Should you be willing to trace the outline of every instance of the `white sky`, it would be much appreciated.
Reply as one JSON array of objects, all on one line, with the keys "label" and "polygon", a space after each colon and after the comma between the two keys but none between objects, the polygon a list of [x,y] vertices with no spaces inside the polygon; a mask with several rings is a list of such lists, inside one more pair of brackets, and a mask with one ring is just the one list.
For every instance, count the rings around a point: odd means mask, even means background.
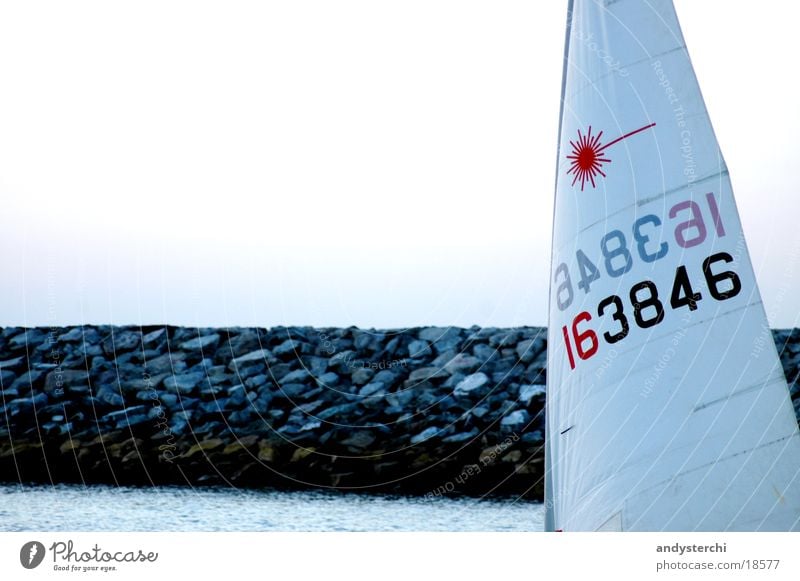
[{"label": "white sky", "polygon": [[[224,326],[294,324],[400,327],[420,324],[497,325],[545,324],[556,139],[566,2],[464,1],[148,2],[0,3],[0,274],[0,324],[159,323]],[[796,134],[800,132],[796,66],[796,20],[786,15],[789,1],[675,0],[687,42],[728,165],[765,302],[774,326],[794,326],[800,312],[800,248]]]}]

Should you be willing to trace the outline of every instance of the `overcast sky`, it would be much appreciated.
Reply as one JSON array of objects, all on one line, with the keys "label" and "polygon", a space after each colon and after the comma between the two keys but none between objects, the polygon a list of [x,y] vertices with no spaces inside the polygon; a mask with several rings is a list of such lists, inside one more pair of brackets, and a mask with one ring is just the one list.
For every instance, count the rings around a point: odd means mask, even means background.
[{"label": "overcast sky", "polygon": [[[295,324],[394,327],[428,324],[503,326],[546,323],[547,280],[566,1],[446,1],[159,2],[75,2],[3,3],[0,7],[0,261],[0,325],[171,323],[214,326]],[[789,1],[675,0],[687,42],[732,179],[753,260],[773,326],[794,326],[800,311],[800,207],[796,136],[800,130],[796,66],[796,21],[780,17]]]}]

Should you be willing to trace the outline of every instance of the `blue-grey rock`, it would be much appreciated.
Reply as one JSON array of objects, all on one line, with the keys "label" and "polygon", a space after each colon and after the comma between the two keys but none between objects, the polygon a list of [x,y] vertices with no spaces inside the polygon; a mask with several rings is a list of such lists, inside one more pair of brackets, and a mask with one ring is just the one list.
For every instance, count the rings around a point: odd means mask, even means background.
[{"label": "blue-grey rock", "polygon": [[500,356],[497,349],[485,344],[477,344],[473,346],[472,351],[475,357],[479,360],[485,364],[491,361],[497,360]]},{"label": "blue-grey rock", "polygon": [[421,358],[430,356],[432,354],[432,350],[429,343],[423,340],[414,340],[409,343],[408,348],[408,356],[411,358]]},{"label": "blue-grey rock", "polygon": [[489,337],[489,344],[494,347],[500,348],[514,346],[519,341],[520,335],[519,331],[515,330],[504,330]]},{"label": "blue-grey rock", "polygon": [[312,420],[305,423],[299,428],[299,432],[311,431],[316,429],[320,427],[321,423],[319,420]]},{"label": "blue-grey rock", "polygon": [[366,430],[359,430],[354,432],[348,437],[339,442],[343,445],[363,450],[369,447],[375,442],[376,438],[374,434]]},{"label": "blue-grey rock", "polygon": [[539,396],[544,396],[546,392],[546,388],[545,385],[535,384],[528,384],[526,385],[521,385],[519,389],[519,401],[525,406],[529,405],[532,399]]},{"label": "blue-grey rock", "polygon": [[110,406],[120,408],[124,407],[124,400],[122,395],[118,391],[106,386],[102,386],[96,390],[95,395],[96,399]]},{"label": "blue-grey rock", "polygon": [[10,349],[25,349],[31,351],[40,345],[45,340],[46,336],[41,330],[34,328],[28,329],[14,336],[9,342]]},{"label": "blue-grey rock", "polygon": [[438,378],[446,378],[449,374],[444,369],[436,367],[423,367],[414,370],[409,374],[407,382],[420,382]]},{"label": "blue-grey rock", "polygon": [[526,410],[515,410],[504,417],[501,421],[501,426],[514,429],[519,429],[525,426],[530,421],[530,417]]},{"label": "blue-grey rock", "polygon": [[286,384],[282,384],[279,389],[277,395],[294,399],[295,398],[299,398],[304,396],[309,397],[306,395],[314,389],[304,384],[291,383]]},{"label": "blue-grey rock", "polygon": [[33,369],[26,372],[21,375],[14,380],[10,387],[13,389],[17,389],[20,393],[24,393],[30,391],[34,385],[36,385],[45,374],[43,370],[37,370]]},{"label": "blue-grey rock", "polygon": [[104,340],[102,345],[104,352],[110,355],[118,355],[124,352],[129,351],[139,346],[141,338],[139,333],[132,331],[120,331],[118,332],[113,332]]},{"label": "blue-grey rock", "polygon": [[339,382],[339,377],[336,373],[332,372],[327,372],[317,377],[317,381],[321,386],[326,387],[331,387],[337,385]]},{"label": "blue-grey rock", "polygon": [[358,395],[365,397],[379,395],[383,395],[385,392],[385,387],[383,383],[378,381],[374,381],[365,385],[359,390]]},{"label": "blue-grey rock", "polygon": [[256,415],[254,411],[251,407],[247,407],[240,410],[236,410],[230,414],[228,420],[231,425],[245,425],[250,422],[256,419]]},{"label": "blue-grey rock", "polygon": [[0,361],[0,370],[23,368],[27,367],[27,360],[25,356],[19,356]]},{"label": "blue-grey rock", "polygon": [[439,427],[431,426],[414,436],[410,440],[410,444],[418,444],[430,439],[438,435],[440,431]]},{"label": "blue-grey rock", "polygon": [[354,370],[351,375],[351,380],[353,384],[358,386],[363,385],[369,382],[376,373],[371,369],[362,367]]},{"label": "blue-grey rock", "polygon": [[273,354],[278,357],[282,358],[295,356],[296,357],[303,353],[303,344],[301,341],[294,339],[287,339],[273,349]]},{"label": "blue-grey rock", "polygon": [[306,381],[311,377],[309,373],[306,369],[298,369],[278,378],[279,384],[284,385],[282,384],[302,383]]},{"label": "blue-grey rock", "polygon": [[449,443],[458,443],[462,442],[476,438],[479,434],[479,430],[475,429],[465,432],[457,433],[453,435],[443,438],[442,442]]},{"label": "blue-grey rock", "polygon": [[53,395],[61,391],[72,394],[88,394],[90,390],[89,383],[89,375],[86,371],[66,370],[51,371],[47,374],[44,385],[44,391],[49,394]]},{"label": "blue-grey rock", "polygon": [[426,327],[419,330],[418,338],[430,343],[447,341],[460,338],[461,330],[455,327]]},{"label": "blue-grey rock", "polygon": [[228,338],[221,348],[222,354],[227,358],[235,358],[258,350],[265,346],[262,341],[257,331],[253,329],[243,329],[236,332],[229,331],[223,336]]},{"label": "blue-grey rock", "polygon": [[448,373],[453,374],[459,373],[468,374],[473,372],[481,366],[482,361],[475,357],[464,353],[459,353],[452,358],[448,362],[444,364],[444,368]]},{"label": "blue-grey rock", "polygon": [[481,371],[467,376],[461,381],[457,385],[454,390],[454,395],[459,396],[467,395],[474,391],[479,389],[488,383],[489,379],[487,375]]},{"label": "blue-grey rock", "polygon": [[544,338],[538,337],[520,341],[516,347],[516,352],[519,360],[525,363],[529,363],[545,349],[546,343]]},{"label": "blue-grey rock", "polygon": [[16,378],[16,374],[14,372],[4,369],[0,370],[0,386],[4,387],[6,386],[10,387]]},{"label": "blue-grey rock", "polygon": [[367,332],[361,332],[356,335],[354,342],[354,346],[359,350],[365,350],[369,348],[374,343],[375,339],[371,333]]},{"label": "blue-grey rock", "polygon": [[180,344],[179,348],[185,351],[191,351],[212,350],[216,348],[220,341],[220,335],[215,333],[191,339]]},{"label": "blue-grey rock", "polygon": [[327,371],[329,363],[329,358],[327,357],[308,356],[303,358],[303,361],[305,366],[314,377],[319,377]]},{"label": "blue-grey rock", "polygon": [[372,380],[374,381],[383,383],[386,387],[388,389],[395,385],[398,379],[398,374],[388,369],[378,371],[373,377]]},{"label": "blue-grey rock", "polygon": [[387,402],[392,406],[407,409],[407,408],[413,400],[415,395],[413,389],[405,389],[400,391],[391,393],[386,395]]},{"label": "blue-grey rock", "polygon": [[277,363],[277,359],[273,355],[268,349],[259,349],[231,360],[228,366],[229,370],[235,371],[239,368],[251,365],[262,365],[266,366],[268,364]]},{"label": "blue-grey rock", "polygon": [[471,415],[477,418],[483,418],[490,411],[488,407],[484,406],[476,406],[469,411]]},{"label": "blue-grey rock", "polygon": [[337,417],[347,418],[352,412],[358,408],[358,404],[354,403],[346,403],[329,407],[315,414],[320,420],[328,420],[333,418],[335,422]]},{"label": "blue-grey rock", "polygon": [[251,390],[256,390],[263,385],[269,382],[265,375],[257,375],[247,378],[244,383],[247,388]]},{"label": "blue-grey rock", "polygon": [[142,371],[146,371],[153,376],[168,373],[183,373],[187,368],[187,364],[183,361],[186,356],[184,353],[176,352],[166,353],[156,358],[147,361]]},{"label": "blue-grey rock", "polygon": [[160,328],[146,334],[142,338],[142,344],[146,347],[154,345],[166,338],[166,331],[164,328]]},{"label": "blue-grey rock", "polygon": [[169,392],[179,394],[190,394],[199,386],[205,383],[205,374],[200,372],[190,372],[176,375],[171,375],[165,378],[163,382],[164,386]]}]

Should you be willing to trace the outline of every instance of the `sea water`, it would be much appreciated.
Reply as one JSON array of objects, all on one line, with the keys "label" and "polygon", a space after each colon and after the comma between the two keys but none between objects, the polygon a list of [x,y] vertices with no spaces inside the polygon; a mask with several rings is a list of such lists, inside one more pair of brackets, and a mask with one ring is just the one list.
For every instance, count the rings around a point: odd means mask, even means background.
[{"label": "sea water", "polygon": [[314,491],[310,492],[261,491],[226,488],[84,486],[78,485],[29,486],[0,484],[0,530],[5,531],[455,531],[541,531],[543,527],[543,504],[513,499],[495,499],[402,497]]}]

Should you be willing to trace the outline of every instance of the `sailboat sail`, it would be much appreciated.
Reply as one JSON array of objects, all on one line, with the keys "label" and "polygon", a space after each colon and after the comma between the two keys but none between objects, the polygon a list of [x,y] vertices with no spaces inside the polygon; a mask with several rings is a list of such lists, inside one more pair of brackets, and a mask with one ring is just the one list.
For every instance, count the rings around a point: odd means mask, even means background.
[{"label": "sailboat sail", "polygon": [[760,347],[771,337],[726,170],[670,0],[572,0],[569,5],[555,203],[549,321],[546,488],[546,529],[556,530],[792,530],[800,528],[800,436],[777,351]]}]

